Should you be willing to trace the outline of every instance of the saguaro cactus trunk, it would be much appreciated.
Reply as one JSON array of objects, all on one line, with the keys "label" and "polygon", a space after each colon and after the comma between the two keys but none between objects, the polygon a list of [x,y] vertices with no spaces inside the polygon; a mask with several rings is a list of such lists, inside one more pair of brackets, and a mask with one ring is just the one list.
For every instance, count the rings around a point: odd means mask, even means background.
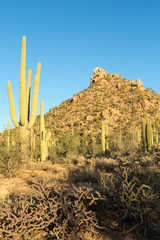
[{"label": "saguaro cactus trunk", "polygon": [[102,149],[105,153],[106,148],[105,139],[105,125],[103,119],[102,122],[101,130],[102,144]]},{"label": "saguaro cactus trunk", "polygon": [[147,152],[147,140],[146,127],[146,121],[142,121],[142,136],[143,148],[144,152]]},{"label": "saguaro cactus trunk", "polygon": [[40,116],[40,130],[41,146],[41,161],[46,161],[46,148],[45,133],[44,118],[44,102],[45,101],[41,100]]},{"label": "saguaro cactus trunk", "polygon": [[148,120],[147,125],[147,133],[146,131],[147,137],[147,148],[148,152],[150,152],[152,148],[152,129],[151,124]]},{"label": "saguaro cactus trunk", "polygon": [[11,83],[9,80],[7,83],[8,87],[8,91],[10,110],[11,118],[13,123],[15,127],[20,128],[21,151],[21,154],[22,162],[26,163],[28,162],[29,140],[30,131],[34,124],[36,119],[37,113],[38,101],[39,83],[40,75],[41,63],[39,62],[37,66],[37,69],[34,81],[33,94],[32,98],[31,113],[30,112],[30,100],[31,78],[31,70],[28,71],[27,82],[26,84],[26,79],[25,75],[26,75],[25,69],[26,61],[26,38],[27,37],[23,36],[22,41],[21,61],[20,68],[20,96],[19,100],[20,110],[20,122],[18,122],[16,115],[14,102],[12,90]]}]

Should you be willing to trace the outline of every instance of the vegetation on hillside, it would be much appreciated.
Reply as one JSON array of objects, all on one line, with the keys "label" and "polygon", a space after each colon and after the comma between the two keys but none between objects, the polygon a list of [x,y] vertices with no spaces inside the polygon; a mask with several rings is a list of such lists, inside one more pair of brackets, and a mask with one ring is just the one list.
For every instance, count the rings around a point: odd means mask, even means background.
[{"label": "vegetation on hillside", "polygon": [[[10,121],[7,127],[0,135],[0,178],[1,194],[5,189],[4,194],[0,195],[0,239],[28,240],[29,239],[53,240],[67,239],[71,240],[112,239],[126,240],[137,239],[159,239],[160,235],[160,165],[159,138],[160,128],[159,124],[160,114],[159,106],[160,102],[160,95],[149,89],[144,89],[140,80],[127,80],[116,74],[109,74],[99,67],[94,70],[89,87],[71,98],[61,103],[58,107],[52,108],[44,116],[44,106],[45,102],[41,101],[41,113],[35,122],[38,94],[38,86],[40,71],[40,65],[35,79],[36,83],[33,93],[33,110],[29,121],[29,103],[28,96],[30,85],[30,75],[28,79],[28,83],[25,87],[25,58],[25,41],[23,37],[21,66],[22,74],[21,78],[20,109],[20,123],[15,119],[13,98],[10,83],[8,83],[11,112],[13,122],[17,128],[10,128]],[[22,129],[28,133],[25,142]],[[8,190],[6,185],[12,183],[13,188]],[[22,185],[22,189],[18,188],[19,180]],[[5,186],[5,179],[9,179]]]}]

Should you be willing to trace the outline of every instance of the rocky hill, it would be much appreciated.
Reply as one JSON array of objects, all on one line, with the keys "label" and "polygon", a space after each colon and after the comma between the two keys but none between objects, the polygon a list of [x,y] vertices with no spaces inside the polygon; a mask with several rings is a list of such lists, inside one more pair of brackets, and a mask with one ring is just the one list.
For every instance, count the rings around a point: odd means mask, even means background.
[{"label": "rocky hill", "polygon": [[[73,98],[64,101],[57,107],[51,108],[49,112],[45,114],[45,123],[46,129],[51,130],[53,138],[57,137],[66,131],[71,131],[81,135],[91,133],[97,134],[101,132],[101,124],[102,118],[108,124],[110,133],[118,132],[120,127],[123,134],[132,133],[136,127],[140,127],[143,119],[151,121],[154,127],[159,124],[160,114],[160,95],[149,89],[144,88],[140,79],[135,80],[127,80],[120,75],[107,73],[101,68],[98,67],[93,70],[93,75],[90,81],[90,86],[79,93],[74,94]],[[38,116],[34,131],[38,134],[39,130],[39,116]]]}]

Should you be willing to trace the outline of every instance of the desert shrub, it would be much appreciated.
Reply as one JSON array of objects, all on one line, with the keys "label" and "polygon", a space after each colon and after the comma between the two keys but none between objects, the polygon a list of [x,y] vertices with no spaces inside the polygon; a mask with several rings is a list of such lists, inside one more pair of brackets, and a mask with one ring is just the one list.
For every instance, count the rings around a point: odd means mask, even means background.
[{"label": "desert shrub", "polygon": [[10,146],[10,149],[8,150],[6,145],[3,144],[3,142],[0,146],[0,173],[1,173],[6,177],[10,177],[8,178],[14,177],[18,169],[20,168],[21,164],[20,147],[20,145],[17,141],[17,144],[13,146]]},{"label": "desert shrub", "polygon": [[137,146],[135,141],[133,141],[133,137],[130,135],[122,136],[114,134],[110,137],[110,142],[109,144],[111,153],[114,154],[116,154],[118,156],[126,156],[124,155],[128,156],[131,155],[135,153],[137,153]]},{"label": "desert shrub", "polygon": [[55,147],[54,145],[54,150],[57,155],[60,156],[66,157],[67,154],[71,152],[76,153],[78,152],[79,141],[79,137],[71,134],[68,132],[65,133],[60,137],[56,143]]},{"label": "desert shrub", "polygon": [[[139,237],[141,235],[146,236],[148,232],[152,230],[160,224],[160,194],[153,181],[151,181],[151,177],[146,176],[146,173],[142,172],[135,165],[127,163],[121,166],[118,172],[117,171],[114,175],[108,176],[102,173],[100,181],[101,192],[103,199],[99,214],[101,221],[102,227],[109,223],[107,223],[107,216],[117,223],[114,226],[114,228],[120,230],[124,234],[134,231]],[[113,227],[111,223],[109,224]],[[108,225],[105,227],[110,227]]]},{"label": "desert shrub", "polygon": [[93,236],[98,225],[95,214],[92,210],[92,206],[94,203],[94,199],[91,193],[92,190],[90,186],[86,187],[81,187],[77,188],[74,186],[70,186],[69,188],[57,186],[50,188],[45,187],[42,183],[33,183],[33,192],[32,196],[25,197],[21,196],[22,197],[13,196],[0,205],[0,235],[5,239],[11,239],[18,240],[22,239],[27,240],[39,235],[41,233],[46,233],[46,239],[65,239],[78,239],[84,239],[83,236],[86,232],[91,232]]},{"label": "desert shrub", "polygon": [[83,166],[79,167],[72,169],[74,168],[70,168],[68,173],[68,177],[67,181],[69,181],[73,183],[84,182],[91,182],[93,183],[98,182],[100,175],[96,168],[95,169],[95,165],[89,162],[86,166]]},{"label": "desert shrub", "polygon": [[114,168],[118,166],[118,162],[115,160],[111,158],[108,158],[103,157],[99,158],[95,158],[94,160],[95,164],[95,168],[100,170],[102,171],[106,171],[106,172],[110,171],[114,171],[112,170],[116,169]]},{"label": "desert shrub", "polygon": [[84,135],[80,136],[80,143],[78,147],[78,152],[79,154],[88,155],[88,154],[91,155],[93,154],[95,145],[94,142],[93,135],[91,134],[86,134],[88,135]]},{"label": "desert shrub", "polygon": [[85,157],[82,155],[72,153],[68,153],[65,159],[64,160],[65,163],[70,163],[76,165],[81,164],[85,164]]},{"label": "desert shrub", "polygon": [[86,154],[92,155],[94,152],[95,146],[94,139],[92,134],[82,135],[76,134],[72,135],[70,132],[66,132],[57,140],[56,144],[53,148],[54,151],[56,155],[65,157],[69,154],[71,153],[83,155],[88,155]]}]

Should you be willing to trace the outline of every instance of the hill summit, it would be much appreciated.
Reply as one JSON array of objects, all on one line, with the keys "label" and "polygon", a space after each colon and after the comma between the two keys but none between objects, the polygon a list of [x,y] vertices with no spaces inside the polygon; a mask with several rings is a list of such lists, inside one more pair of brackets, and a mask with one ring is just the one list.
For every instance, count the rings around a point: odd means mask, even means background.
[{"label": "hill summit", "polygon": [[[113,74],[105,72],[102,68],[97,67],[93,70],[93,74],[91,78],[89,87],[78,93],[73,95],[73,97],[64,101],[58,106],[54,108],[51,108],[49,112],[45,114],[45,122],[46,128],[52,131],[52,138],[57,137],[66,131],[71,131],[77,134],[87,134],[93,132],[97,134],[101,132],[101,124],[102,118],[109,126],[109,131],[111,132],[118,131],[118,127],[121,123],[121,129],[123,133],[133,132],[136,127],[140,127],[143,119],[147,121],[149,120],[152,124],[158,124],[160,116],[160,95],[154,92],[153,90],[143,88],[141,79],[131,80],[127,80],[118,74]],[[35,131],[39,129],[39,116],[35,125]]]}]

